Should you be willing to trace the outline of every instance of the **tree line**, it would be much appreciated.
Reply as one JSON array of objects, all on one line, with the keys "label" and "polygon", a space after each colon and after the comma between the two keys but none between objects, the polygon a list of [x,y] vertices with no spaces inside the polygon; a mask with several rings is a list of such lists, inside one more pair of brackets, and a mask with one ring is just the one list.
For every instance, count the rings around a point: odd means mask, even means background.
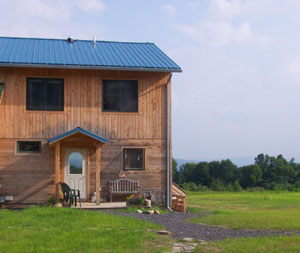
[{"label": "tree line", "polygon": [[264,190],[262,189],[275,190],[287,190],[291,191],[300,190],[300,164],[296,163],[294,159],[288,160],[281,155],[276,157],[263,154],[259,154],[255,159],[254,164],[238,167],[230,159],[219,161],[193,163],[186,163],[178,169],[177,167],[177,163],[173,158],[173,181],[187,190],[207,190],[209,189],[219,191],[239,191],[243,189]]}]

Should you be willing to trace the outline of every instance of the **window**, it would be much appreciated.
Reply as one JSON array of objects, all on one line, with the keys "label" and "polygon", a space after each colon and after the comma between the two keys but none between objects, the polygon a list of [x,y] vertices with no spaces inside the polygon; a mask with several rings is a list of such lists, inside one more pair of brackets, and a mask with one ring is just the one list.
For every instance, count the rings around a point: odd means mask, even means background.
[{"label": "window", "polygon": [[31,78],[27,78],[26,97],[26,110],[49,111],[64,111],[64,79],[51,79]]},{"label": "window", "polygon": [[77,152],[74,152],[70,154],[69,159],[69,174],[82,174],[83,172],[83,158],[81,154]]},{"label": "window", "polygon": [[145,149],[137,148],[127,148],[123,149],[123,166],[124,170],[144,170],[145,168]]},{"label": "window", "polygon": [[0,105],[3,97],[4,91],[4,83],[0,83]]},{"label": "window", "polygon": [[17,152],[20,153],[41,153],[41,142],[39,141],[18,141],[17,144]]},{"label": "window", "polygon": [[103,80],[103,95],[102,99],[103,103],[103,111],[110,112],[138,112],[138,81],[122,80]]}]

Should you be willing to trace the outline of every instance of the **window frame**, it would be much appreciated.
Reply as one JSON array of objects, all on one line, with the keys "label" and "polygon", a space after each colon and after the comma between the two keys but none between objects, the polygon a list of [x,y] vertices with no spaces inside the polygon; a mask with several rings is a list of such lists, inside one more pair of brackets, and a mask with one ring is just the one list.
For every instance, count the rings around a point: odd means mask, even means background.
[{"label": "window frame", "polygon": [[1,105],[4,95],[5,86],[4,82],[0,82],[0,103]]},{"label": "window frame", "polygon": [[[41,154],[42,152],[42,143],[41,141],[25,140],[19,140],[17,141],[16,142],[16,153],[19,154]],[[21,151],[20,148],[20,143],[27,143],[25,142],[30,143],[38,143],[39,145],[39,150],[37,151]]]},{"label": "window frame", "polygon": [[[133,113],[135,114],[139,112],[139,80],[135,79],[102,79],[102,112],[107,113],[115,113],[128,114]],[[137,86],[137,99],[136,97],[137,103],[136,110],[134,111],[123,111],[121,110],[122,92],[121,85],[120,85],[122,81],[131,82],[135,82]],[[105,82],[107,81],[115,81],[119,83],[119,100],[118,102],[120,110],[106,109],[104,107],[104,90]],[[112,94],[111,96],[113,96]]]},{"label": "window frame", "polygon": [[[28,77],[26,78],[25,101],[25,110],[31,112],[64,112],[65,106],[65,100],[64,96],[65,92],[64,78],[58,78],[32,77]],[[38,108],[30,108],[29,103],[28,105],[29,99],[28,101],[29,93],[29,84],[31,80],[39,80],[43,81],[43,83],[44,103],[43,108],[36,109]],[[58,109],[49,109],[48,110],[46,100],[47,102],[47,85],[48,81],[61,81],[62,87],[62,92],[61,96],[62,104],[60,108]]]},{"label": "window frame", "polygon": [[[123,172],[124,171],[133,171],[131,172],[138,171],[146,171],[147,159],[147,152],[145,147],[122,147],[122,164],[121,164]],[[132,168],[125,168],[125,150],[129,150],[127,149],[139,149],[143,150],[143,167],[142,169]]]}]

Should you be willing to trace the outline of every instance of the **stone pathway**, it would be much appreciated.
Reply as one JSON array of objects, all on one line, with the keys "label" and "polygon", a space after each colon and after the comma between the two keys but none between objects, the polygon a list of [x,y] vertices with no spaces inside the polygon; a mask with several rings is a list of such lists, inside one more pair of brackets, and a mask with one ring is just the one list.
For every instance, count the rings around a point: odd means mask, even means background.
[{"label": "stone pathway", "polygon": [[198,244],[207,244],[207,242],[202,240],[198,240],[196,243],[195,240],[192,238],[185,238],[181,241],[183,242],[174,242],[172,246],[172,253],[183,252],[191,252],[196,248]]},{"label": "stone pathway", "polygon": [[165,226],[166,229],[171,232],[173,238],[178,239],[182,239],[188,237],[197,240],[209,241],[210,240],[222,240],[227,238],[248,237],[273,236],[271,235],[291,235],[300,234],[300,230],[292,231],[279,231],[257,230],[233,230],[228,228],[216,226],[207,225],[199,224],[193,224],[186,221],[188,219],[205,215],[206,214],[194,214],[172,213],[156,215],[145,214],[131,213],[125,213],[113,211],[107,211],[121,216],[134,217],[146,221]]}]

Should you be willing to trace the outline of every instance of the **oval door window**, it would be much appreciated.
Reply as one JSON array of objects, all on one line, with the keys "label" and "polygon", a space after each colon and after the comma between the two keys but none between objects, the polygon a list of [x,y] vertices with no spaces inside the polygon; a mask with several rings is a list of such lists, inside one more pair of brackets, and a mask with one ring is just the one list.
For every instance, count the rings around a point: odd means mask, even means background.
[{"label": "oval door window", "polygon": [[83,174],[83,158],[81,154],[77,152],[74,152],[70,154],[69,159],[69,174]]}]

